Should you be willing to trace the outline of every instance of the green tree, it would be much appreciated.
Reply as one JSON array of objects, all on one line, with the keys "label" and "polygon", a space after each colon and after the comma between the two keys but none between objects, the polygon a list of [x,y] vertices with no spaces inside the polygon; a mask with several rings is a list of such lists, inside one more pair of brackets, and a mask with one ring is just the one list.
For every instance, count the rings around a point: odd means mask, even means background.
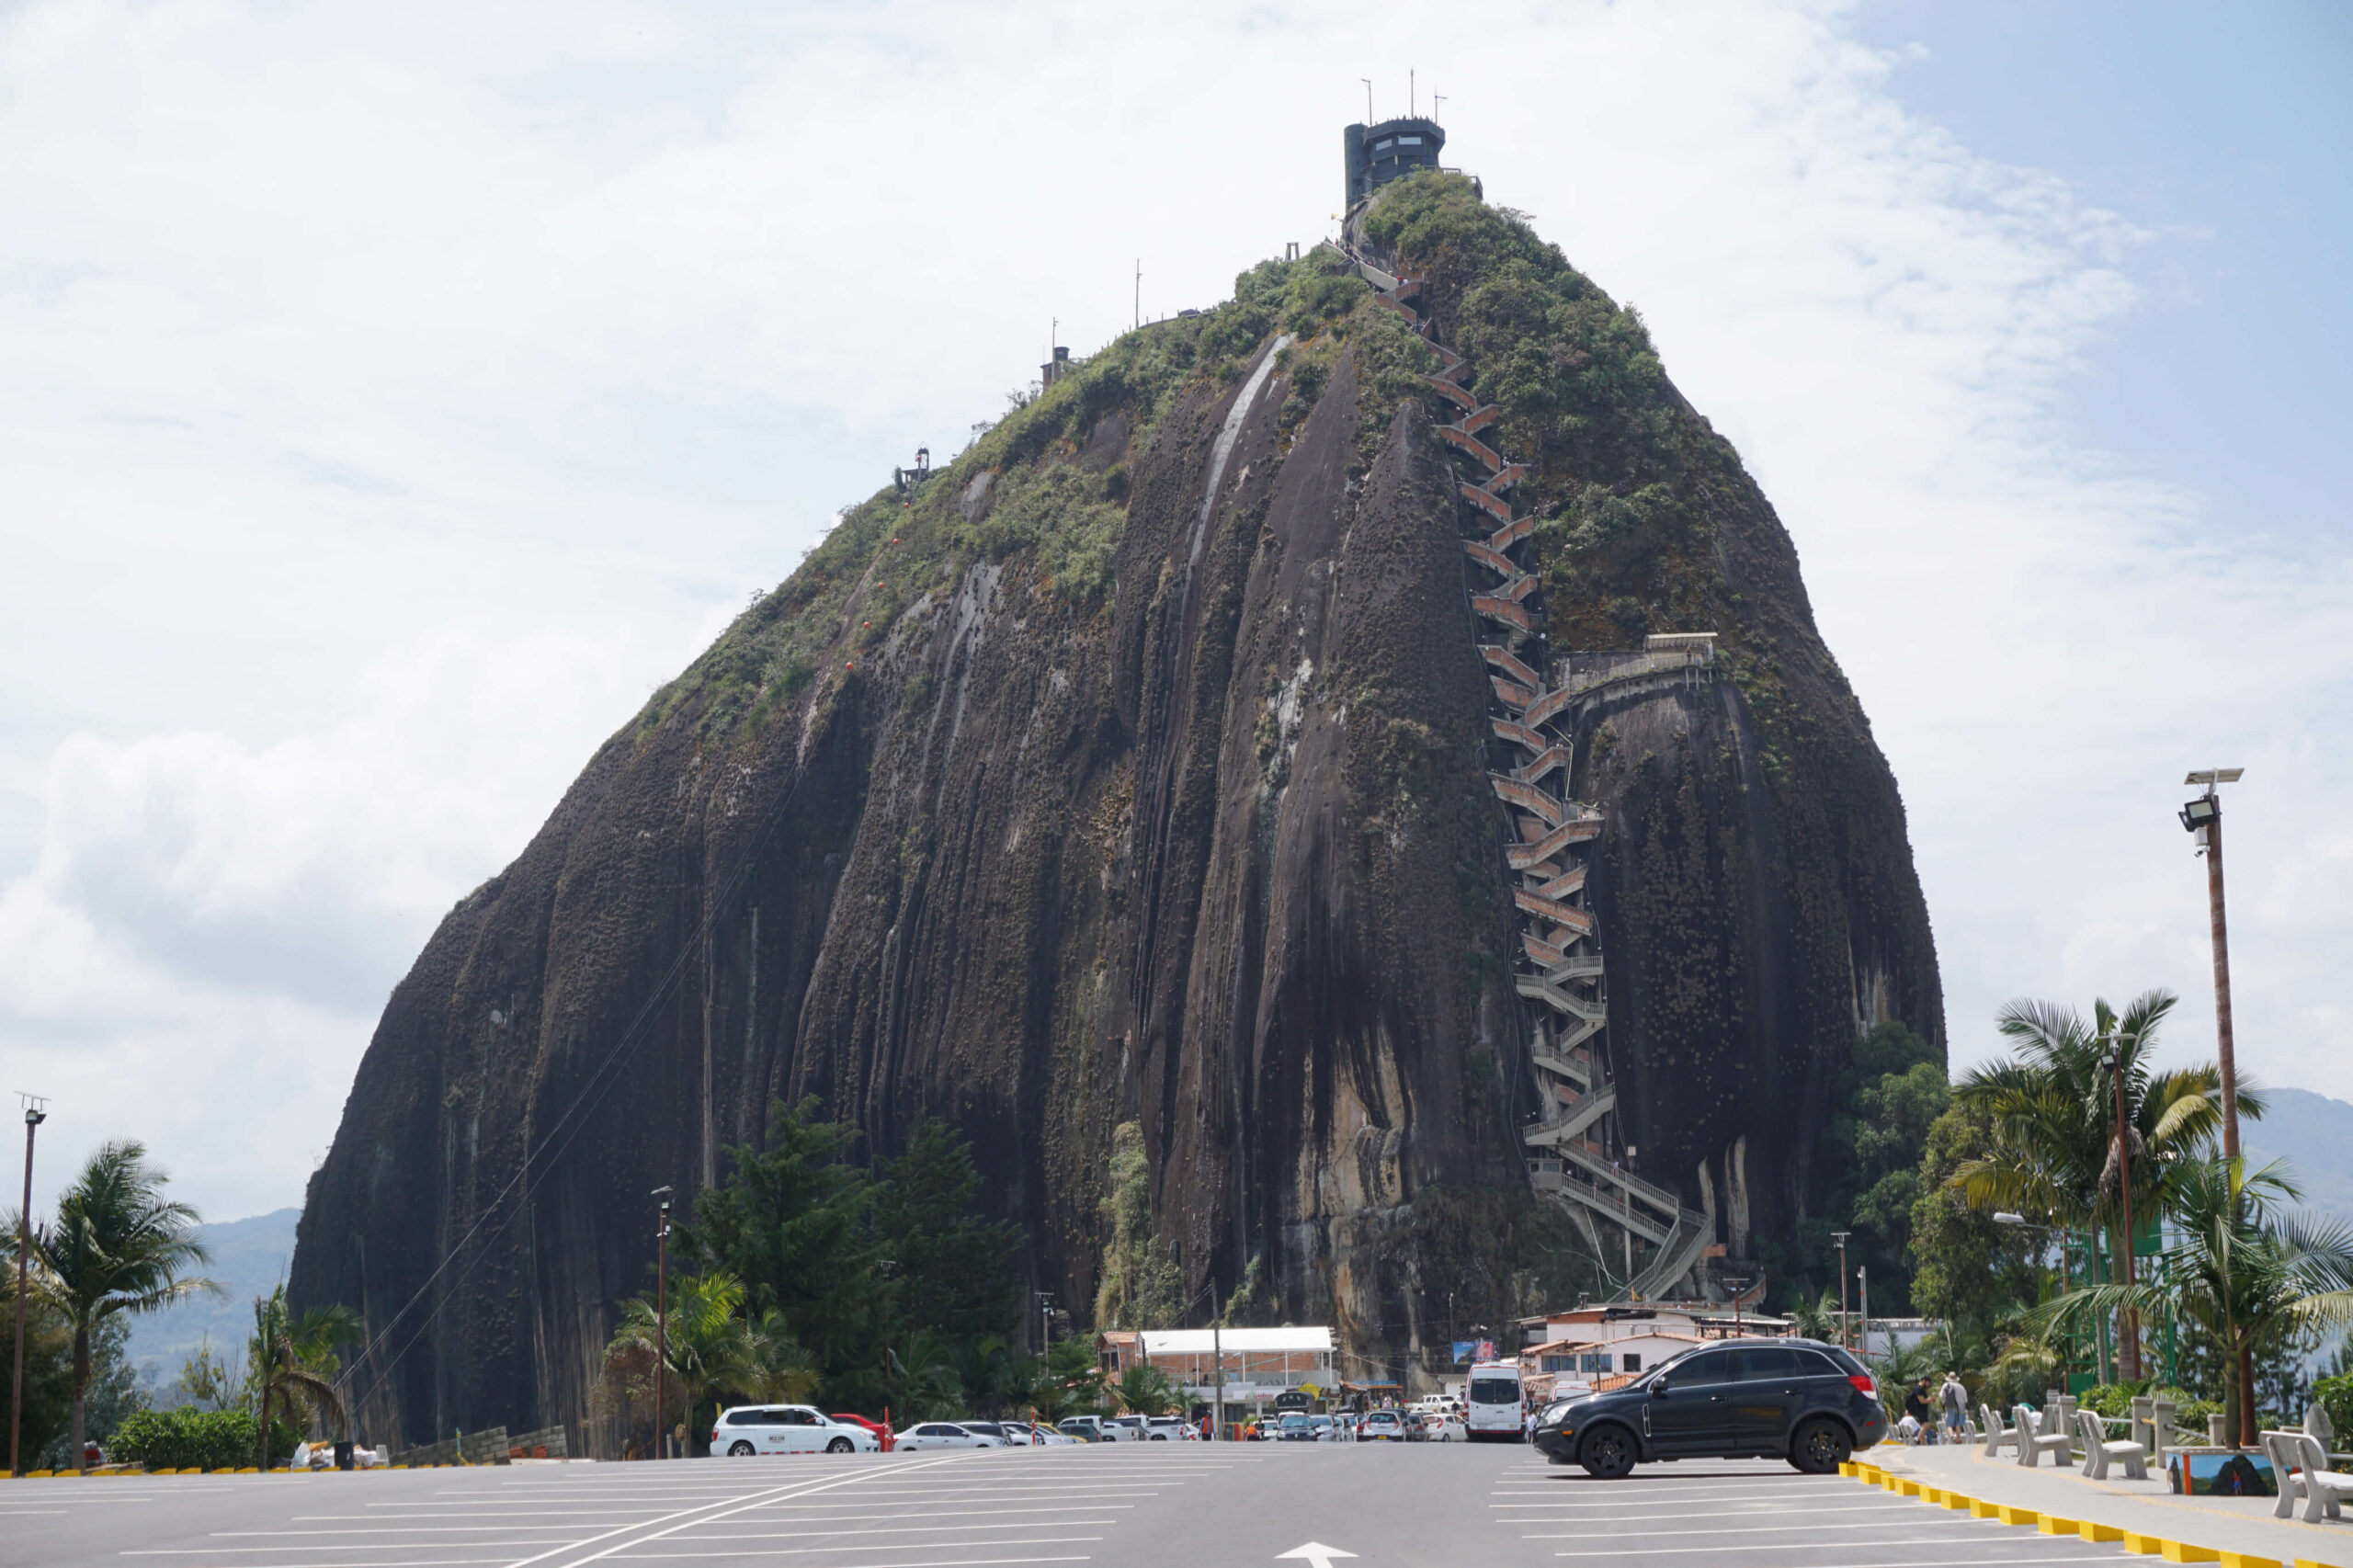
[{"label": "green tree", "polygon": [[[64,1430],[73,1401],[73,1332],[66,1314],[36,1281],[26,1301],[24,1383],[18,1468],[35,1468],[30,1460]],[[13,1258],[0,1276],[0,1368],[14,1369],[16,1353],[16,1269]],[[6,1221],[9,1235],[18,1234],[15,1215]]]},{"label": "green tree", "polygon": [[1053,1422],[1074,1414],[1099,1409],[1103,1403],[1104,1381],[1092,1335],[1074,1336],[1052,1343],[1044,1359],[1044,1366],[1031,1392],[1031,1401],[1043,1420]]},{"label": "green tree", "polygon": [[177,1405],[206,1412],[233,1409],[246,1379],[244,1360],[240,1355],[222,1356],[214,1351],[208,1335],[184,1361],[171,1390]]},{"label": "green tree", "polygon": [[[2090,1021],[2057,1004],[2023,999],[2006,1005],[1996,1025],[2017,1051],[2013,1059],[1972,1069],[1956,1086],[1956,1096],[1984,1118],[1987,1153],[1961,1164],[1951,1179],[1972,1208],[2013,1210],[2059,1225],[2109,1231],[2111,1256],[2120,1256],[2120,1194],[2128,1178],[2135,1217],[2146,1221],[2168,1207],[2176,1176],[2201,1161],[2219,1131],[2219,1073],[2212,1065],[2157,1073],[2149,1068],[2160,1026],[2177,1000],[2169,991],[2151,990],[2133,999],[2120,1016],[2103,999],[2096,1000]],[[2128,1160],[2120,1170],[2115,1149],[2115,1081],[2103,1062],[2114,1051],[2123,1062]],[[2122,1335],[2125,1379],[2139,1378],[2138,1334]],[[2249,1117],[2261,1117],[2266,1104],[2258,1087],[2242,1085],[2238,1104]]]},{"label": "green tree", "polygon": [[1150,1416],[1168,1414],[1176,1407],[1175,1389],[1165,1372],[1159,1368],[1146,1363],[1134,1363],[1125,1368],[1109,1391],[1122,1412]]},{"label": "green tree", "polygon": [[1984,1332],[2004,1317],[2042,1299],[2050,1273],[2040,1262],[2041,1233],[1995,1223],[1991,1210],[1973,1207],[1952,1181],[1962,1165],[1988,1158],[1993,1148],[1989,1113],[1967,1098],[1953,1101],[1928,1129],[1916,1178],[1918,1193],[1911,1213],[1910,1259],[1914,1266],[1912,1301],[1915,1311]]},{"label": "green tree", "polygon": [[657,1427],[670,1426],[675,1416],[688,1425],[690,1447],[703,1429],[701,1406],[720,1404],[729,1395],[765,1401],[805,1402],[816,1390],[819,1377],[791,1340],[781,1313],[767,1313],[758,1326],[745,1320],[746,1288],[733,1277],[716,1271],[677,1278],[668,1288],[665,1319],[653,1298],[642,1296],[628,1301],[604,1356],[606,1378],[627,1384],[631,1395],[652,1400],[657,1354],[663,1368],[666,1408],[655,1413]]},{"label": "green tree", "polygon": [[1825,1278],[1835,1294],[1838,1259],[1833,1233],[1850,1232],[1847,1267],[1867,1268],[1874,1312],[1898,1315],[1908,1310],[1911,1269],[1907,1255],[1912,1207],[1917,1197],[1918,1168],[1927,1130],[1947,1104],[1943,1051],[1900,1022],[1887,1022],[1857,1038],[1850,1061],[1830,1085],[1831,1108],[1817,1146],[1816,1164],[1830,1176],[1821,1217],[1802,1221],[1788,1248],[1759,1244],[1760,1261],[1797,1303],[1817,1295]]},{"label": "green tree", "polygon": [[72,1392],[68,1431],[75,1467],[85,1470],[86,1403],[100,1327],[118,1315],[152,1312],[199,1292],[219,1292],[217,1283],[193,1275],[210,1257],[193,1233],[200,1219],[196,1209],[163,1197],[168,1177],[147,1162],[145,1146],[136,1141],[119,1140],[101,1144],[60,1199],[55,1220],[36,1231],[34,1244],[46,1292],[65,1315],[72,1335]]},{"label": "green tree", "polygon": [[816,1100],[778,1105],[766,1151],[744,1145],[730,1150],[731,1172],[723,1183],[699,1195],[693,1221],[680,1226],[674,1241],[676,1255],[742,1281],[747,1312],[757,1317],[775,1312],[817,1370],[835,1408],[879,1406],[886,1391],[882,1354],[892,1294],[881,1278],[882,1254],[872,1220],[873,1187],[864,1173],[843,1159],[857,1135],[852,1128],[819,1120]]},{"label": "green tree", "polygon": [[890,1260],[897,1315],[909,1328],[932,1329],[961,1344],[1007,1335],[1020,1318],[1022,1287],[1017,1267],[1022,1236],[1017,1225],[980,1216],[974,1207],[982,1184],[968,1144],[940,1121],[928,1118],[916,1124],[903,1154],[884,1163],[872,1197],[873,1233]]},{"label": "green tree", "polygon": [[2249,1175],[2240,1159],[2217,1157],[2186,1162],[2168,1175],[2174,1211],[2183,1239],[2163,1256],[2162,1283],[2107,1284],[2070,1291],[2029,1313],[2029,1324],[2039,1328],[2119,1310],[2136,1311],[2156,1320],[2187,1321],[2209,1336],[2222,1351],[2226,1441],[2238,1446],[2256,1429],[2255,1392],[2242,1374],[2262,1339],[2304,1326],[2340,1330],[2353,1325],[2353,1227],[2341,1221],[2317,1221],[2286,1215],[2278,1204],[2299,1195],[2279,1162]]},{"label": "green tree", "polygon": [[326,1423],[328,1436],[339,1440],[347,1436],[347,1411],[334,1380],[338,1368],[335,1346],[361,1338],[359,1320],[349,1309],[337,1305],[313,1307],[297,1318],[289,1310],[282,1282],[267,1296],[255,1299],[255,1326],[246,1351],[247,1378],[255,1392],[257,1416],[256,1463],[265,1470],[269,1465],[268,1427],[278,1418],[299,1432],[317,1422]]}]

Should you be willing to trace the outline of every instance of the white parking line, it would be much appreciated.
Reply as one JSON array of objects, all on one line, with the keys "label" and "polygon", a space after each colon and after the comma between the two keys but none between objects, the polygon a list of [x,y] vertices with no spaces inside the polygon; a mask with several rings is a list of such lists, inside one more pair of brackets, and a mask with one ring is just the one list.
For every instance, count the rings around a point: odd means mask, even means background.
[{"label": "white parking line", "polygon": [[[2021,1568],[2028,1564],[2077,1563],[2107,1560],[2109,1555],[2087,1553],[2063,1556],[2027,1557],[2009,1556],[1967,1559],[1910,1558],[1886,1562],[1815,1562],[1807,1568]],[[1621,1557],[1687,1553],[1686,1547],[1600,1552],[1556,1551],[1558,1557]],[[1798,1546],[1770,1550],[1809,1550]]]},{"label": "white parking line", "polygon": [[[611,1555],[617,1559],[632,1559],[642,1555],[665,1561],[699,1558],[774,1557],[908,1550],[911,1543],[898,1542],[868,1546],[780,1548],[743,1551],[691,1551],[670,1549],[658,1553],[617,1552]],[[932,1551],[983,1550],[1040,1544],[1099,1544],[1105,1538],[1098,1536],[1084,1536],[972,1542],[952,1542],[932,1543]]]},{"label": "white parking line", "polygon": [[[859,1568],[992,1568],[995,1565],[1075,1562],[1090,1562],[1091,1558],[1085,1555],[949,1560],[921,1560],[908,1562],[880,1564],[862,1564]],[[644,1554],[661,1560],[669,1560],[665,1554]]]},{"label": "white parking line", "polygon": [[[1807,1568],[2024,1568],[2024,1563],[2095,1563],[2098,1561],[2109,1561],[2109,1554],[2076,1554],[2073,1556],[1909,1556],[1891,1563],[1807,1563]],[[1555,1551],[1554,1556],[1676,1556],[1689,1552],[1689,1547],[1646,1547],[1639,1551]],[[1768,1547],[1773,1551],[1805,1551],[1805,1547]]]},{"label": "white parking line", "polygon": [[[1995,1522],[1964,1517],[1941,1519],[1932,1518],[1866,1523],[1849,1523],[1812,1526],[1793,1525],[1696,1528],[1677,1528],[1672,1530],[1676,1538],[1704,1536],[1784,1534],[1801,1528],[1811,1533],[1894,1528],[1910,1529],[1915,1526],[1937,1525],[1977,1527]],[[1598,1532],[1587,1530],[1540,1535],[1523,1535],[1523,1540],[1572,1539],[1600,1540],[1621,1539],[1654,1539],[1665,1532],[1655,1526],[1644,1530]]]},{"label": "white parking line", "polygon": [[697,1543],[723,1540],[834,1539],[891,1534],[934,1533],[948,1531],[1112,1526],[1120,1522],[1109,1518],[1020,1522],[989,1525],[964,1523],[931,1526],[907,1526],[845,1530],[772,1531],[719,1535],[699,1534],[681,1536],[673,1539]]}]

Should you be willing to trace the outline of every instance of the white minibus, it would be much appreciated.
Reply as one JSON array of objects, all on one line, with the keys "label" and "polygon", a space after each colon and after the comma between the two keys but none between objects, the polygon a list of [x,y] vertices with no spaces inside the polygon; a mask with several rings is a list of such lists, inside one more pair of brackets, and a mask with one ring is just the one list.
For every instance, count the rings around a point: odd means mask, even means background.
[{"label": "white minibus", "polygon": [[1515,1360],[1477,1363],[1471,1370],[1467,1384],[1465,1426],[1471,1441],[1525,1441],[1525,1399],[1519,1366]]}]

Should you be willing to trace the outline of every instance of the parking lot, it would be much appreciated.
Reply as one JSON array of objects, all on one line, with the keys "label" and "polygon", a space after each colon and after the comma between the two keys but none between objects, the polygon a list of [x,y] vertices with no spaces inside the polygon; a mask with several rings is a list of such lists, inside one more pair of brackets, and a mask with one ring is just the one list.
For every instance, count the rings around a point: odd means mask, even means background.
[{"label": "parking lot", "polygon": [[1097,1562],[1158,1568],[1273,1562],[1313,1541],[1368,1564],[1554,1563],[1570,1557],[1666,1563],[1739,1558],[1753,1568],[1971,1568],[2121,1560],[2120,1549],[2052,1538],[1938,1510],[1836,1479],[1803,1478],[1784,1465],[1706,1460],[1647,1467],[1611,1483],[1545,1464],[1527,1447],[1438,1445],[1133,1445],[913,1455],[825,1456],[631,1465],[552,1464],[413,1472],[0,1482],[0,1564],[71,1568],[569,1568],[610,1561],[761,1564],[768,1568],[979,1568],[988,1565]]}]

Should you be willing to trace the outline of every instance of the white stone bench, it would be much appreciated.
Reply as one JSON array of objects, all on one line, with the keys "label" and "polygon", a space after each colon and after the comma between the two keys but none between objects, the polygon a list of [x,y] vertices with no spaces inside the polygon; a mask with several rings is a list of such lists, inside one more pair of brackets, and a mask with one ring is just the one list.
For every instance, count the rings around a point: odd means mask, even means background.
[{"label": "white stone bench", "polygon": [[1983,1429],[1983,1457],[1996,1457],[2006,1444],[2015,1449],[2016,1436],[2014,1432],[2005,1427],[2000,1415],[1988,1405],[1981,1404],[1980,1408]]},{"label": "white stone bench", "polygon": [[2084,1474],[2090,1479],[2104,1480],[2111,1462],[2122,1460],[2128,1479],[2147,1480],[2148,1449],[2138,1441],[2108,1439],[2103,1419],[2092,1411],[2079,1411],[2076,1417],[2085,1448]]},{"label": "white stone bench", "polygon": [[2063,1466],[2072,1463],[2073,1437],[2063,1427],[2052,1422],[2053,1429],[2045,1431],[2039,1426],[2031,1412],[2024,1404],[2014,1406],[2012,1415],[2019,1465],[2035,1469],[2042,1453],[2051,1451]]},{"label": "white stone bench", "polygon": [[2304,1497],[2303,1521],[2316,1523],[2325,1518],[2341,1518],[2340,1499],[2353,1495],[2353,1475],[2329,1471],[2327,1452],[2317,1439],[2301,1431],[2268,1431],[2261,1434],[2263,1448],[2272,1462],[2278,1493],[2275,1517],[2290,1517],[2297,1496]]}]

